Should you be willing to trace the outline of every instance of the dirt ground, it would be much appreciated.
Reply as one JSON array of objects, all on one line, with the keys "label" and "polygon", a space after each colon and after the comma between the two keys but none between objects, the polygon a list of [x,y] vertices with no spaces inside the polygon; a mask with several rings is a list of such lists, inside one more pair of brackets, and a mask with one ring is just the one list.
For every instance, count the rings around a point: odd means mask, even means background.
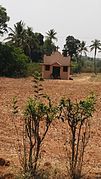
[{"label": "dirt ground", "polygon": [[[78,100],[82,99],[88,95],[93,92],[96,96],[96,109],[91,120],[91,137],[89,143],[88,149],[86,155],[86,168],[89,172],[89,176],[92,178],[101,178],[101,82],[97,82],[90,80],[90,76],[83,76],[80,78],[74,76],[74,80],[69,81],[67,80],[46,80],[42,82],[44,87],[44,91],[49,95],[54,103],[58,103],[60,98],[64,96],[68,98],[69,97],[74,100]],[[13,116],[12,115],[12,101],[14,96],[17,96],[19,106],[20,106],[21,110],[23,109],[28,97],[33,96],[33,77],[16,79],[10,78],[0,78],[0,158],[10,161],[10,166],[0,166],[0,174],[2,175],[5,173],[16,173],[19,167],[19,162],[17,153],[15,147],[16,135],[12,121]],[[43,157],[42,160],[43,163],[47,162],[51,163],[51,166],[64,168],[65,164],[65,158],[66,160],[65,153],[64,144],[66,136],[65,137],[66,126],[58,121],[54,121],[46,137],[45,143],[43,147],[42,154]],[[21,127],[20,119],[17,124],[17,126]]]}]

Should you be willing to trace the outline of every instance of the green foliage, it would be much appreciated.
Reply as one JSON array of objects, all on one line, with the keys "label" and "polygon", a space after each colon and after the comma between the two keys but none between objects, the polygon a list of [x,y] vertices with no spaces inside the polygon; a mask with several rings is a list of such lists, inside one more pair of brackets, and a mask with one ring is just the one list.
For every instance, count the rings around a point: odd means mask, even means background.
[{"label": "green foliage", "polygon": [[[94,71],[94,62],[92,58],[86,56],[82,56],[82,58],[81,56],[79,62],[80,68],[80,72],[83,73],[93,73]],[[72,64],[71,65],[71,69],[72,73],[78,73],[78,63],[76,57],[74,58],[73,56]],[[100,73],[101,71],[101,60],[100,59],[96,59],[96,64],[97,72]]]},{"label": "green foliage", "polygon": [[79,51],[80,46],[80,42],[77,38],[76,40],[73,36],[68,36],[66,39],[66,44],[64,46],[63,53],[66,57],[66,55],[70,55],[71,59],[73,56],[73,55],[77,55]]},{"label": "green foliage", "polygon": [[49,56],[50,54],[51,56],[52,52],[56,50],[56,48],[54,44],[50,39],[46,39],[44,43],[43,50],[44,48],[44,53]]},{"label": "green foliage", "polygon": [[57,31],[56,33],[54,29],[52,29],[48,31],[47,34],[47,38],[51,40],[49,41],[56,40],[57,42],[57,38],[54,36],[57,35]]},{"label": "green foliage", "polygon": [[49,57],[52,53],[52,52],[56,51],[56,47],[53,41],[54,40],[58,41],[56,40],[58,39],[54,36],[57,34],[54,29],[49,30],[46,34],[47,34],[47,36],[43,46],[44,54],[48,55]]},{"label": "green foliage", "polygon": [[78,73],[78,66],[77,62],[72,62],[71,73],[74,73],[72,74],[77,73]]},{"label": "green foliage", "polygon": [[81,43],[80,41],[80,45],[79,52],[81,57],[82,57],[83,52],[85,56],[88,54],[85,54],[89,51],[88,50],[86,46],[86,42],[82,41]]},{"label": "green foliage", "polygon": [[73,102],[69,99],[62,99],[60,102],[60,107],[64,107],[66,113],[63,113],[67,116],[65,116],[67,120],[70,120],[72,124],[73,120],[76,123],[81,122],[86,119],[92,116],[92,112],[94,111],[95,98],[94,95],[90,95],[92,96],[86,98],[86,100],[80,101],[75,103]]},{"label": "green foliage", "polygon": [[82,176],[82,170],[84,159],[84,155],[85,149],[88,143],[90,136],[90,117],[92,117],[92,114],[94,111],[95,98],[94,95],[91,95],[91,96],[84,100],[77,102],[76,100],[76,103],[71,101],[70,99],[62,99],[60,103],[60,117],[62,120],[63,121],[67,121],[67,132],[68,130],[66,146],[67,156],[67,166],[69,175],[71,179],[80,179]]},{"label": "green foliage", "polygon": [[16,47],[20,47],[20,48],[24,45],[25,37],[25,24],[21,21],[20,21],[15,24],[14,25],[14,30],[11,28],[9,28],[10,32],[8,35],[8,37],[4,40],[8,40],[7,44],[8,43],[10,45],[12,45]]},{"label": "green foliage", "polygon": [[27,67],[28,59],[24,54],[21,49],[8,46],[9,45],[4,45],[0,44],[0,53],[1,51],[0,56],[0,76],[4,76],[15,77],[25,76],[27,72]]},{"label": "green foliage", "polygon": [[7,23],[9,20],[10,19],[7,15],[6,9],[0,5],[0,35],[3,35],[4,32],[7,31]]},{"label": "green foliage", "polygon": [[96,64],[97,66],[97,72],[101,73],[101,60],[97,60]]},{"label": "green foliage", "polygon": [[[27,139],[27,144],[29,147],[29,152],[25,155],[26,157],[25,162],[26,160],[26,164],[23,166],[27,166],[26,167],[25,171],[30,171],[32,175],[36,176],[38,162],[40,154],[41,148],[41,146],[47,133],[50,126],[53,120],[54,119],[55,119],[57,112],[57,108],[52,106],[52,104],[50,104],[50,100],[48,97],[48,104],[46,105],[38,100],[37,99],[33,100],[34,99],[30,98],[26,106],[25,113],[24,111],[25,119],[25,131]],[[41,123],[43,123],[44,128],[43,132],[41,128]]]},{"label": "green foliage", "polygon": [[[26,179],[26,177],[30,178],[31,177],[35,177],[37,174],[38,161],[39,161],[41,153],[41,148],[46,135],[52,122],[56,117],[58,111],[58,107],[53,105],[50,98],[46,95],[43,95],[42,91],[43,89],[40,81],[41,79],[39,73],[36,73],[34,76],[34,84],[35,82],[34,88],[35,96],[33,100],[33,98],[29,98],[29,99],[27,102],[24,112],[24,123],[23,130],[24,128],[23,135],[23,147],[22,152],[18,153],[23,156],[19,156],[19,158],[23,171],[24,176]],[[17,114],[18,112],[18,107],[16,98],[14,98],[13,101],[13,114]],[[43,96],[45,98],[47,102],[46,103],[41,101],[42,99]],[[40,93],[41,90],[41,95]],[[43,130],[42,128],[43,125]]]},{"label": "green foliage", "polygon": [[95,76],[97,74],[97,70],[96,61],[97,50],[101,50],[101,44],[100,40],[94,39],[96,40],[92,41],[92,44],[90,46],[91,51],[94,50],[94,70]]},{"label": "green foliage", "polygon": [[43,42],[44,36],[40,33],[34,33],[34,37],[37,43],[36,49],[34,44],[33,46],[32,51],[32,60],[35,62],[42,62],[44,53],[43,44],[44,46],[44,40]]},{"label": "green foliage", "polygon": [[8,28],[10,29],[10,33],[9,33],[7,38],[4,40],[8,40],[7,44],[22,48],[26,56],[27,55],[31,60],[32,61],[37,62],[42,61],[43,55],[43,35],[40,33],[35,33],[33,32],[31,27],[29,27],[25,28],[25,24],[21,21],[20,21],[15,24],[14,25],[14,31],[12,28]]},{"label": "green foliage", "polygon": [[29,76],[33,76],[33,73],[34,75],[36,71],[39,73],[41,73],[41,67],[40,63],[28,63],[27,66],[27,75]]},{"label": "green foliage", "polygon": [[[95,109],[94,110],[95,101],[95,97],[93,94],[85,99],[86,100],[82,100],[74,102],[70,99],[61,99],[59,106],[54,106],[49,96],[43,94],[43,88],[41,82],[41,77],[39,73],[38,72],[34,74],[34,90],[35,96],[33,100],[33,98],[29,98],[26,105],[23,118],[24,123],[23,130],[24,128],[23,135],[23,147],[22,152],[19,153],[23,157],[19,157],[21,165],[22,165],[23,173],[23,178],[37,177],[38,175],[42,176],[38,172],[38,165],[40,160],[41,152],[42,145],[47,134],[50,126],[51,125],[53,120],[54,120],[58,117],[60,119],[64,122],[67,122],[67,128],[66,132],[67,136],[67,140],[65,144],[67,153],[67,166],[69,175],[71,179],[78,179],[82,177],[82,170],[84,158],[84,153],[90,137],[90,118]],[[14,115],[18,113],[18,107],[16,98],[14,98],[13,101],[13,113]],[[45,100],[45,102],[43,102],[43,97]],[[16,130],[17,132],[17,127]]]},{"label": "green foliage", "polygon": [[81,68],[81,72],[90,73],[94,72],[93,71],[93,60],[92,60],[88,58],[83,58],[82,56],[81,63],[82,63]]}]

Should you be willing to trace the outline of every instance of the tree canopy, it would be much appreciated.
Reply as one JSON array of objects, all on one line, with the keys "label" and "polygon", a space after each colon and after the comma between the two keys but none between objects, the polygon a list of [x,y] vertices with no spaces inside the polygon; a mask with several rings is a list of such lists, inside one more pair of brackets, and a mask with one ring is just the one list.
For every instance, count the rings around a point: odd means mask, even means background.
[{"label": "tree canopy", "polygon": [[[7,24],[10,19],[6,11],[6,8],[5,8],[0,5],[0,36],[1,36],[5,37],[4,33],[7,32],[7,36],[4,41],[3,39],[3,44],[5,44],[5,48],[3,45],[4,50],[6,47],[6,51],[9,47],[9,50],[20,49],[25,56],[29,59],[30,59],[29,62],[36,62],[38,63],[43,62],[43,58],[45,54],[47,55],[51,55],[53,51],[54,52],[58,50],[58,46],[54,43],[57,41],[57,32],[53,29],[48,30],[46,33],[46,37],[42,34],[39,32],[34,32],[32,28],[33,27],[26,26],[26,25],[21,19],[20,21],[15,23],[13,27],[8,27],[8,25]],[[75,38],[74,36],[68,35],[66,38],[66,40],[63,49],[63,55],[66,56],[70,55],[72,61],[73,58],[73,61],[71,62],[76,64],[76,71],[79,71],[79,73],[82,65],[83,67],[84,63],[84,55],[86,55],[89,49],[88,48],[86,45],[86,42]],[[94,61],[89,61],[87,58],[89,57],[86,57],[86,61],[88,60],[93,67],[94,65],[94,70],[96,74],[96,68],[97,68],[99,73],[100,69],[100,67],[98,70],[98,66],[97,64],[98,60],[96,60],[97,52],[101,52],[101,44],[100,40],[96,40],[96,38],[89,47],[91,50],[89,51],[93,51],[94,49]],[[8,60],[9,62],[9,57],[5,60]],[[4,56],[6,54],[4,54],[2,50],[2,52]],[[3,59],[3,56],[2,57],[0,60]],[[86,68],[88,68],[87,65]],[[1,54],[1,50],[0,52]]]},{"label": "tree canopy", "polygon": [[24,22],[20,21],[15,24],[14,25],[14,29],[10,28],[9,27],[10,33],[8,35],[8,37],[4,40],[7,40],[7,44],[12,45],[16,47],[19,47],[24,51],[25,55],[29,56],[31,60],[32,61],[37,62],[42,59],[43,55],[43,51],[42,48],[44,43],[43,40],[43,35],[40,33],[34,33],[31,27],[27,27],[26,29]]},{"label": "tree canopy", "polygon": [[0,35],[4,35],[2,34],[6,31],[7,33],[7,23],[10,19],[7,14],[6,9],[0,5]]},{"label": "tree canopy", "polygon": [[90,46],[91,51],[94,50],[94,73],[97,74],[96,64],[96,60],[97,50],[101,50],[101,41],[96,39],[94,40],[93,40],[91,45]]},{"label": "tree canopy", "polygon": [[66,39],[66,42],[64,46],[63,53],[65,56],[70,55],[70,56],[72,60],[73,55],[77,55],[79,52],[80,44],[80,40],[76,39],[72,36],[68,36]]},{"label": "tree canopy", "polygon": [[13,47],[6,45],[4,45],[0,43],[0,53],[1,51],[0,56],[0,76],[4,76],[15,77],[25,76],[27,72],[27,67],[28,59],[20,48],[16,48],[12,46]]},{"label": "tree canopy", "polygon": [[57,36],[57,31],[56,33],[54,29],[50,29],[46,34],[47,34],[47,38],[49,38],[52,42],[52,40],[56,40],[57,42],[56,34]]},{"label": "tree canopy", "polygon": [[57,40],[56,36],[57,32],[56,33],[54,29],[50,29],[46,34],[47,34],[46,39],[44,43],[43,49],[44,47],[44,53],[47,55],[51,55],[52,53],[52,52],[56,51],[57,47],[56,48],[54,41],[53,43],[54,39],[56,42]]},{"label": "tree canopy", "polygon": [[86,46],[86,42],[85,41],[81,41],[80,43],[80,47],[79,51],[82,57],[83,52],[85,55],[86,55],[88,51],[87,47]]}]

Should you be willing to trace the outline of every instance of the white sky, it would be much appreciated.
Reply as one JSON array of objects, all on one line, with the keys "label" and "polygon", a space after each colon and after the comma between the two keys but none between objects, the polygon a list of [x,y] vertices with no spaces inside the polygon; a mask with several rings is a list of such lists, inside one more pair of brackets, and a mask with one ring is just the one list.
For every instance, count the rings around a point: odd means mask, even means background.
[{"label": "white sky", "polygon": [[0,4],[7,9],[8,16],[10,16],[10,20],[9,25],[11,28],[17,22],[21,20],[25,22],[26,26],[29,26],[33,28],[33,32],[41,32],[44,36],[48,30],[53,29],[57,32],[57,36],[58,40],[57,45],[61,48],[59,49],[63,49],[63,45],[65,44],[65,40],[68,35],[73,35],[74,37],[87,42],[87,46],[91,44],[91,40],[97,39],[101,40],[101,24],[100,20],[101,14],[101,0],[1,0]]}]

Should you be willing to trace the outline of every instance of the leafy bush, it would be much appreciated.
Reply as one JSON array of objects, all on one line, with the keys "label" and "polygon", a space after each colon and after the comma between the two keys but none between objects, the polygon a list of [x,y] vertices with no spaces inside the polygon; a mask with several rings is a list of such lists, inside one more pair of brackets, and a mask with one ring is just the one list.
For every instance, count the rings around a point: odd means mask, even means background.
[{"label": "leafy bush", "polygon": [[[35,90],[34,91],[35,95],[34,99],[32,98],[29,99],[27,103],[24,111],[23,124],[23,148],[21,148],[19,142],[18,145],[18,155],[19,159],[23,172],[23,174],[24,178],[28,178],[37,176],[38,166],[40,156],[41,152],[41,147],[47,134],[51,124],[52,124],[52,121],[56,118],[58,109],[56,105],[55,107],[51,102],[51,99],[46,95],[43,94],[42,89],[43,91],[42,85],[40,80],[41,80],[40,76],[37,72],[34,76],[34,81],[35,85],[34,86]],[[13,103],[13,113],[15,116],[16,118],[16,113],[17,115],[19,111],[18,109],[17,102],[16,98],[14,98]],[[41,102],[44,97],[48,103],[46,105],[45,102]],[[14,123],[17,135],[18,134],[18,130],[16,126],[15,121]],[[43,129],[42,131],[42,127],[43,125]]]},{"label": "leafy bush", "polygon": [[27,68],[28,58],[24,55],[23,51],[19,48],[15,48],[7,45],[0,44],[0,53],[1,51],[0,56],[0,76],[4,76],[15,77],[25,76],[27,72]]},{"label": "leafy bush", "polygon": [[92,114],[94,110],[95,99],[93,95],[82,101],[76,102],[76,103],[71,101],[71,99],[62,99],[60,103],[60,116],[62,120],[63,121],[67,121],[67,132],[68,130],[66,145],[67,157],[67,166],[70,179],[78,179],[82,178],[82,169],[84,161],[84,157],[85,149],[88,143],[90,136],[90,117],[92,117]]},{"label": "leafy bush", "polygon": [[71,68],[71,73],[78,73],[78,64],[74,62]]},{"label": "leafy bush", "polygon": [[27,74],[28,76],[32,76],[35,72],[36,71],[40,73],[41,73],[41,67],[40,63],[28,63],[27,66]]}]

